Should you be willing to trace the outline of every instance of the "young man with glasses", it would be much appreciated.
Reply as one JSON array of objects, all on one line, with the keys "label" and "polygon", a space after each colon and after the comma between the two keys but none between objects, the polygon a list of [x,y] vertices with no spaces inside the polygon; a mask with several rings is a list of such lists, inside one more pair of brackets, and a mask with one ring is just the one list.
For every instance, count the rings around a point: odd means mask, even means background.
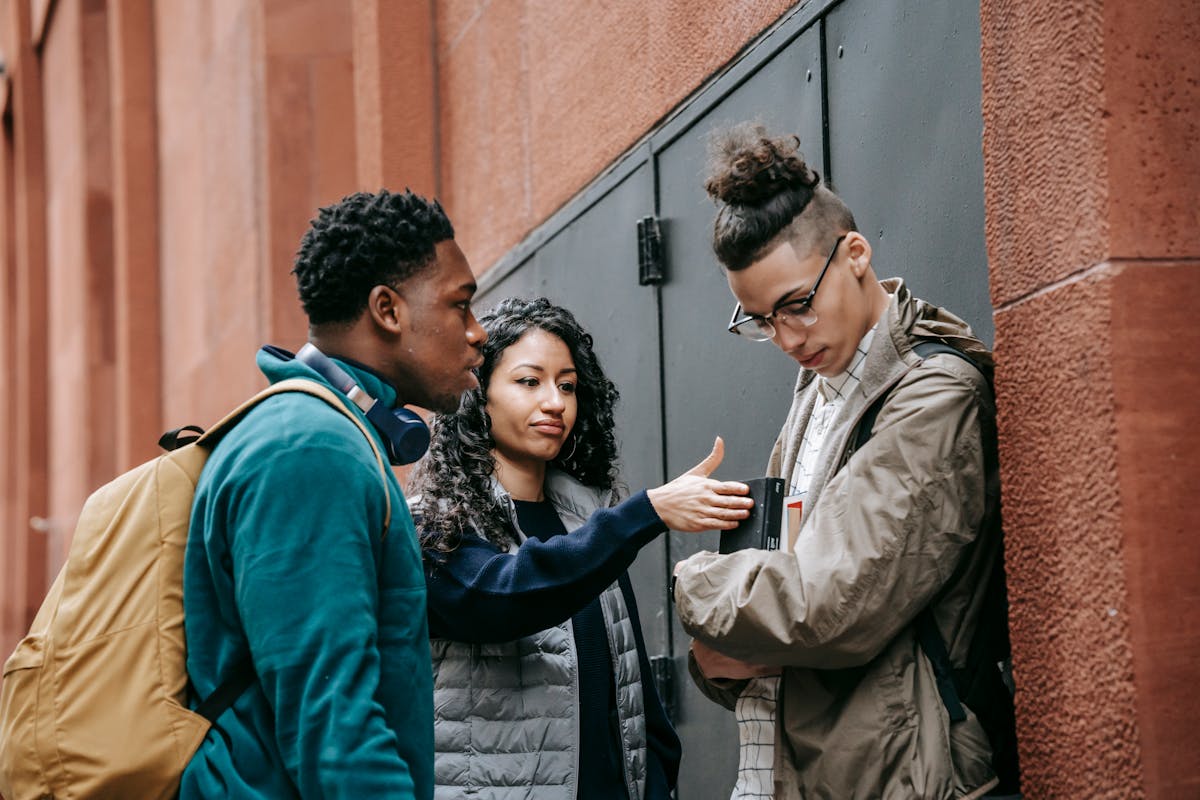
[{"label": "young man with glasses", "polygon": [[[998,790],[1014,791],[1005,768],[993,766],[993,747],[976,710],[959,697],[950,673],[966,667],[984,604],[996,599],[988,582],[1000,559],[999,499],[990,354],[960,318],[912,296],[900,279],[878,280],[871,265],[871,244],[856,229],[852,213],[801,159],[795,137],[772,138],[761,126],[741,125],[715,138],[708,191],[719,203],[713,243],[738,303],[728,330],[753,341],[772,341],[802,366],[790,412],[769,460],[768,474],[788,480],[789,502],[801,507],[800,530],[790,551],[745,550],[727,555],[699,553],[676,566],[675,602],[683,627],[694,636],[692,673],[707,696],[735,711],[742,745],[735,798],[977,798]],[[982,679],[1001,686],[993,663]]]}]

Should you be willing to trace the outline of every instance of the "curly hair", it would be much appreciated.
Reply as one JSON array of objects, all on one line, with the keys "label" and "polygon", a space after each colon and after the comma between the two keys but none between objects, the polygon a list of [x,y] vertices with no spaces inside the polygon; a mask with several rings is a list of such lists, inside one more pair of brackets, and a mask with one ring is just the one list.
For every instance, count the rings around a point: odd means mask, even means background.
[{"label": "curly hair", "polygon": [[709,141],[709,176],[705,182],[705,190],[720,206],[714,225],[713,250],[727,270],[738,271],[752,265],[785,232],[802,253],[826,246],[832,235],[857,229],[853,215],[840,198],[821,183],[819,174],[807,165],[799,152],[799,139],[795,135],[772,137],[760,123],[743,123],[727,130],[716,132]]},{"label": "curly hair", "polygon": [[382,190],[378,194],[358,193],[349,195],[336,204],[321,208],[302,239],[292,272],[296,277],[301,302],[311,324],[348,323],[357,319],[365,310],[370,292],[377,285],[397,286],[433,263],[435,244],[454,237],[454,229],[439,202],[428,200],[407,190],[401,195]]},{"label": "curly hair", "polygon": [[436,416],[432,426],[432,440],[428,454],[419,464],[412,483],[421,496],[415,509],[421,518],[421,547],[426,552],[450,552],[464,533],[474,532],[502,548],[517,540],[505,514],[492,495],[491,478],[496,468],[490,418],[486,411],[490,378],[503,353],[532,329],[539,329],[560,338],[568,347],[577,372],[576,394],[578,406],[577,420],[570,434],[574,445],[562,448],[549,465],[594,488],[613,489],[617,480],[617,448],[614,433],[614,407],[620,397],[616,387],[606,376],[593,349],[593,340],[569,311],[543,298],[532,299],[507,298],[479,319],[489,337],[481,349],[484,361],[478,372],[480,387],[466,392],[456,413]]}]

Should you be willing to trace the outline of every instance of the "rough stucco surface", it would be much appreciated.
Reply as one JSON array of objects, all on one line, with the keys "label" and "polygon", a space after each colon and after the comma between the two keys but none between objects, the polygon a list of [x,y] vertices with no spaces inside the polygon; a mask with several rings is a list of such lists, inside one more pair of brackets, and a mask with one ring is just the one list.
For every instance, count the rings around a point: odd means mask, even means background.
[{"label": "rough stucco surface", "polygon": [[1112,0],[1024,4],[987,0],[981,4],[986,232],[997,335],[998,379],[1014,652],[1020,682],[1031,689],[1019,695],[1018,710],[1026,794],[1032,797],[1192,797],[1200,794],[1200,697],[1195,690],[1200,653],[1200,557],[1194,496],[1200,470],[1200,378],[1192,366],[1200,339],[1194,323],[1200,280],[1200,63],[1193,55],[1200,43],[1200,4],[1157,1],[1133,5]]},{"label": "rough stucco surface", "polygon": [[260,337],[260,293],[254,267],[264,247],[258,192],[261,112],[258,105],[262,84],[262,20],[250,0],[224,0],[216,4],[184,3],[157,15],[155,29],[159,71],[158,80],[162,305],[170,311],[162,327],[164,401],[163,420],[168,426],[196,422],[207,425],[236,398],[248,396],[260,383],[252,352]]},{"label": "rough stucco surface", "polygon": [[986,210],[985,229],[991,273],[991,296],[997,306],[1105,259],[1108,241],[1107,172],[1103,99],[1104,67],[1102,45],[1103,9],[1101,0],[1068,3],[1042,2],[1027,4],[985,0],[981,3],[984,173]]},{"label": "rough stucco surface", "polygon": [[1200,258],[1200,55],[1200,1],[1155,0],[1133,3],[1112,1],[1105,3],[1105,107],[1109,129],[1107,154],[1112,190],[1109,196],[1112,258]]},{"label": "rough stucco surface", "polygon": [[355,0],[353,8],[355,128],[357,132],[358,189],[374,192],[382,187],[400,189],[406,186],[425,196],[437,193],[436,135],[437,129],[436,85],[432,42],[433,10],[427,2],[396,3],[392,0]]},{"label": "rough stucco surface", "polygon": [[1105,269],[996,314],[997,387],[1008,575],[1024,793],[1029,797],[1133,798],[1142,796],[1129,612],[1124,579],[1118,461],[1110,342],[1112,275]]},{"label": "rough stucco surface", "polygon": [[77,1],[60,3],[57,22],[47,33],[44,47],[46,130],[47,164],[47,231],[48,331],[50,398],[48,412],[50,489],[47,536],[53,558],[64,553],[80,507],[89,493],[115,473],[115,442],[110,414],[114,395],[115,338],[113,324],[112,173],[106,24],[103,10]]},{"label": "rough stucco surface", "polygon": [[351,8],[346,3],[302,2],[273,0],[264,7],[264,84],[262,181],[258,189],[267,214],[264,220],[265,252],[256,266],[261,273],[261,339],[292,350],[299,349],[307,336],[307,320],[298,302],[295,279],[290,272],[298,245],[316,208],[333,203],[353,190],[356,180],[356,142],[355,103]]},{"label": "rough stucco surface", "polygon": [[992,272],[992,299],[998,306],[1103,260],[1148,257],[1181,258],[1200,256],[1200,90],[1200,58],[1183,56],[1200,51],[1200,3],[1153,0],[1145,3],[1085,0],[1068,3],[1043,2],[1015,7],[1005,2],[981,3],[985,183],[988,187],[986,228]]},{"label": "rough stucco surface", "polygon": [[290,269],[299,241],[314,210],[352,191],[356,180],[356,146],[351,6],[342,3],[224,0],[213,4],[183,4],[158,13],[155,26],[158,66],[162,303],[170,313],[163,326],[164,423],[209,423],[263,384],[253,360],[257,347],[268,340],[290,348],[302,343],[306,328]]},{"label": "rough stucco surface", "polygon": [[1113,282],[1112,359],[1117,420],[1117,442],[1126,571],[1142,751],[1147,793],[1149,797],[1176,798],[1200,796],[1200,738],[1196,734],[1200,713],[1200,692],[1196,692],[1196,672],[1200,657],[1200,549],[1196,544],[1200,512],[1195,496],[1200,468],[1200,372],[1195,367],[1195,353],[1200,352],[1200,329],[1195,324],[1195,309],[1200,307],[1200,261],[1122,264]]},{"label": "rough stucco surface", "polygon": [[457,237],[477,272],[487,267],[584,186],[750,40],[795,4],[793,0],[767,0],[755,3],[711,3],[704,0],[617,0],[605,3],[565,3],[554,0],[436,0],[436,17],[441,133],[442,193],[453,219],[469,221]]}]

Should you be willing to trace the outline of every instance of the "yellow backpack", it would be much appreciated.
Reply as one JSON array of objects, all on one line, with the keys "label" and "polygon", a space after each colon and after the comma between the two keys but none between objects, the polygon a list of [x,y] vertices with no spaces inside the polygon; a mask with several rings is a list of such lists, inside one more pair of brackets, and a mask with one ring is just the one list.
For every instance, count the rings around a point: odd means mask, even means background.
[{"label": "yellow backpack", "polygon": [[[181,774],[216,718],[255,677],[250,667],[225,682],[201,708],[209,717],[188,709],[183,603],[183,561],[196,483],[214,444],[260,401],[282,392],[303,392],[320,398],[354,422],[372,446],[388,498],[388,465],[367,428],[329,388],[312,381],[292,378],[269,387],[241,405],[196,440],[125,473],[91,495],[81,511],[67,559],[36,616],[30,631],[4,665],[0,697],[0,795],[9,800],[45,800],[49,798],[171,798],[177,794]],[[390,519],[390,498],[383,529]]]}]

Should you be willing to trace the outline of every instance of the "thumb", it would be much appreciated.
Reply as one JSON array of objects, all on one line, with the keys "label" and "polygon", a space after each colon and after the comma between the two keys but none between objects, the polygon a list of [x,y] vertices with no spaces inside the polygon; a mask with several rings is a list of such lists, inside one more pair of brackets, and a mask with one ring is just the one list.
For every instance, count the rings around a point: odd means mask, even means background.
[{"label": "thumb", "polygon": [[686,472],[687,475],[696,475],[707,477],[719,466],[723,459],[724,449],[723,439],[717,435],[711,452],[704,459],[695,466]]}]

